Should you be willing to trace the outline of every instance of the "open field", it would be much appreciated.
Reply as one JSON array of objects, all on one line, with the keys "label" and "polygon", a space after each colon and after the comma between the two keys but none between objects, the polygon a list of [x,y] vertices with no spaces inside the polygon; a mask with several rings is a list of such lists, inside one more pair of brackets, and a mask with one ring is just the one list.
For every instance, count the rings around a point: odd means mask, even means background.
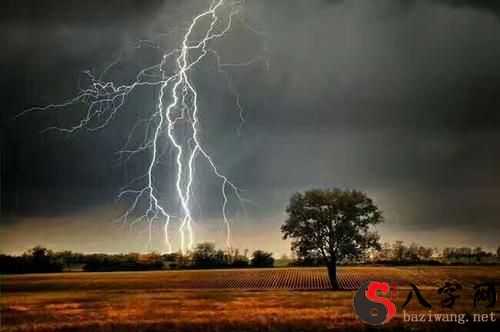
[{"label": "open field", "polygon": [[[353,328],[363,329],[367,327],[355,317],[352,302],[353,290],[335,292],[323,290],[327,287],[326,270],[319,268],[285,268],[281,269],[257,269],[235,270],[94,273],[79,273],[3,276],[1,304],[2,316],[2,331],[112,331],[147,331],[186,330],[199,331],[244,330],[267,331],[296,329],[312,331]],[[498,328],[498,322],[457,324],[417,323],[402,322],[403,314],[400,308],[411,288],[403,287],[411,282],[417,284],[426,300],[431,303],[433,312],[476,313],[482,312],[498,314],[498,309],[485,309],[483,304],[474,310],[473,303],[474,294],[472,286],[486,280],[500,280],[500,267],[348,267],[339,269],[340,285],[354,290],[365,281],[376,280],[396,281],[401,286],[397,300],[398,311],[396,316],[386,327],[411,327],[425,330],[436,326],[443,330],[468,328],[479,329]],[[459,281],[464,289],[457,294],[461,296],[453,309],[443,309],[440,302],[444,296],[437,294],[437,288],[442,286],[445,280]],[[429,309],[421,307],[415,298],[405,310],[427,313]]]},{"label": "open field", "polygon": [[[2,277],[2,288],[3,292],[34,291],[80,290],[141,289],[153,289],[158,290],[171,289],[257,289],[324,290],[330,288],[326,268],[300,268],[201,270],[136,272],[81,273],[16,275]],[[450,267],[340,267],[338,271],[339,283],[343,289],[358,289],[363,283],[374,280],[396,282],[401,286],[408,286],[410,282],[423,287],[440,287],[445,280],[452,280],[460,282],[465,286],[470,286],[486,278],[493,280],[500,280],[500,267],[465,266],[461,267],[452,266]]]}]

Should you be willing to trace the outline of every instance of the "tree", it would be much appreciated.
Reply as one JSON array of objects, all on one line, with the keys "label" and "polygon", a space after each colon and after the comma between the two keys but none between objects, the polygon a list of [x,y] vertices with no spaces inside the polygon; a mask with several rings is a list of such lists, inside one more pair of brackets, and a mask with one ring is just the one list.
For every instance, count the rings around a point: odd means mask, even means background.
[{"label": "tree", "polygon": [[248,267],[249,264],[247,255],[248,253],[248,249],[244,249],[240,254],[240,250],[237,248],[228,247],[226,251],[227,263],[229,265],[233,267]]},{"label": "tree", "polygon": [[392,251],[390,243],[386,242],[384,242],[381,247],[379,259],[388,260],[392,259]]},{"label": "tree", "polygon": [[415,243],[411,243],[409,247],[407,249],[407,253],[406,255],[408,260],[414,262],[419,260],[418,253],[418,245]]},{"label": "tree", "polygon": [[394,242],[393,249],[393,255],[394,259],[400,262],[402,262],[405,260],[408,250],[408,249],[403,243],[403,241],[399,240],[398,240]]},{"label": "tree", "polygon": [[481,257],[484,256],[485,252],[482,249],[482,247],[476,247],[473,251],[476,259],[478,263],[479,262],[481,261]]},{"label": "tree", "polygon": [[212,268],[216,259],[216,253],[215,244],[206,242],[208,243],[204,243],[198,244],[193,253],[193,262],[196,267],[201,268]]},{"label": "tree", "polygon": [[455,257],[455,248],[449,247],[447,247],[443,249],[442,253],[442,257],[447,259]]},{"label": "tree", "polygon": [[211,268],[220,267],[225,265],[225,256],[223,250],[217,250],[214,243],[209,243],[208,242],[204,243],[198,244],[196,248],[193,253],[193,264],[198,268]]},{"label": "tree", "polygon": [[429,260],[433,254],[433,248],[421,246],[419,246],[418,250],[418,254],[419,258],[425,260]]},{"label": "tree", "polygon": [[274,265],[274,259],[271,252],[268,252],[260,250],[257,250],[253,252],[251,261],[251,265],[254,267],[273,267]]},{"label": "tree", "polygon": [[283,239],[291,238],[292,242],[292,250],[301,255],[309,254],[320,255],[327,267],[332,289],[340,289],[336,276],[336,265],[341,259],[358,257],[366,250],[370,248],[380,249],[379,238],[378,234],[369,230],[369,226],[383,222],[382,213],[367,195],[359,191],[334,189],[332,190],[311,190],[304,193],[296,193],[291,196],[287,210],[288,218],[282,226]]}]

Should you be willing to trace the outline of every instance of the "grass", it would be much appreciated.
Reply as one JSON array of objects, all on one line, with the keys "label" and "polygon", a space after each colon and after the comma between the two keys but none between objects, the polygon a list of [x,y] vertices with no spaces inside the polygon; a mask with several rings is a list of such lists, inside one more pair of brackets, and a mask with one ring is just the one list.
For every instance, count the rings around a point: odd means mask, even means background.
[{"label": "grass", "polygon": [[[207,286],[226,271],[139,272],[115,273],[73,273],[46,275],[2,276],[1,331],[164,331],[168,330],[189,331],[273,331],[290,330],[313,331],[344,329],[365,329],[370,327],[356,318],[352,304],[353,290],[336,292],[321,290],[303,290],[277,289],[278,284],[270,283],[275,289],[228,288],[224,289],[208,288],[174,288],[170,286],[193,279],[204,280]],[[472,308],[473,291],[469,284],[477,277],[474,284],[486,279],[499,279],[500,268],[465,268],[421,267],[390,270],[384,272],[400,273],[397,277],[409,280],[415,275],[431,277],[437,285],[444,281],[443,277],[450,275],[465,282],[461,297],[453,309],[443,309],[440,302],[442,298],[434,285],[422,285],[422,294],[433,306],[433,312],[473,313],[480,312],[489,313],[492,309]],[[490,323],[446,324],[402,322],[403,314],[400,307],[410,289],[402,288],[399,292],[397,303],[398,313],[385,328],[399,329],[403,327],[421,329],[439,328],[443,330],[456,329],[494,329],[499,326]],[[270,284],[261,278],[267,272],[262,270],[230,270],[237,273],[227,284],[246,285],[239,280],[253,278],[264,284]],[[307,280],[317,277],[322,269],[280,269],[279,276],[298,275]],[[359,281],[361,275],[371,276],[381,272],[376,269],[364,268],[346,268],[341,272]],[[420,307],[414,296],[406,311],[427,313],[428,309]],[[297,284],[306,285],[314,283],[302,282]],[[183,284],[198,286],[189,282]]]}]

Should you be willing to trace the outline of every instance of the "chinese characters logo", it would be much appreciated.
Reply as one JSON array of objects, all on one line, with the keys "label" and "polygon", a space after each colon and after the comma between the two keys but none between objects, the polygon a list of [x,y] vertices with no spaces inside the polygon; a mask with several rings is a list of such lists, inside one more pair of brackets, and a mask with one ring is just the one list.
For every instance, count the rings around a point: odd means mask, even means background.
[{"label": "chinese characters logo", "polygon": [[[353,301],[355,311],[359,318],[366,323],[373,325],[377,325],[386,323],[392,319],[396,314],[397,284],[384,282],[372,281],[364,284],[358,289],[354,296]],[[479,302],[486,302],[486,308],[495,308],[497,298],[496,291],[495,282],[483,282],[473,287],[474,293],[473,304],[476,309]],[[448,314],[434,313],[434,316],[429,309],[428,314],[407,314],[404,309],[404,321],[410,321],[414,322],[423,321],[441,321],[445,322],[454,321],[459,318],[459,323],[462,324],[469,320],[465,314],[460,314],[460,318],[457,314]],[[461,285],[455,282],[446,281],[443,286],[436,291],[442,297],[441,304],[442,308],[447,309],[452,309],[456,301],[462,298],[460,295],[463,288]],[[424,308],[431,309],[432,305],[427,301],[414,283],[409,283],[410,289],[405,301],[400,307],[405,308],[414,298]],[[473,321],[488,321],[484,319],[488,314],[476,314],[470,315]],[[493,311],[490,320],[495,321]]]}]

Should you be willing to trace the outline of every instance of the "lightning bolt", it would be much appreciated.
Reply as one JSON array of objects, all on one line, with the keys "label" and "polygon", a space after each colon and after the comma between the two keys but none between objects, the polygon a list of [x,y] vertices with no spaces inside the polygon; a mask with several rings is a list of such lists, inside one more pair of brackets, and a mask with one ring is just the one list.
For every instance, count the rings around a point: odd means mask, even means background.
[{"label": "lightning bolt", "polygon": [[[116,60],[105,68],[101,75],[97,78],[89,71],[84,72],[90,83],[89,87],[81,88],[75,97],[59,104],[52,104],[42,107],[34,107],[21,112],[18,116],[34,110],[57,110],[80,104],[86,105],[86,114],[77,124],[67,128],[54,126],[46,129],[69,133],[84,129],[90,131],[94,131],[107,127],[122,109],[129,95],[140,87],[152,87],[158,89],[155,111],[152,115],[137,122],[130,133],[126,143],[118,153],[122,162],[126,162],[138,154],[148,151],[151,155],[145,173],[133,179],[119,191],[118,198],[130,197],[131,203],[119,220],[124,225],[128,224],[132,226],[145,222],[147,226],[144,231],[149,239],[145,248],[151,248],[155,222],[162,222],[164,243],[166,252],[173,252],[169,233],[170,223],[175,219],[179,221],[180,250],[184,251],[192,248],[195,241],[193,226],[193,215],[191,210],[196,163],[198,159],[204,159],[221,184],[222,208],[222,221],[226,236],[226,246],[231,247],[231,230],[228,212],[229,196],[233,195],[243,205],[244,200],[240,194],[240,190],[217,166],[213,158],[204,147],[200,134],[200,126],[198,92],[191,78],[192,70],[210,55],[215,56],[218,71],[226,74],[229,89],[234,96],[240,119],[240,124],[236,131],[239,135],[244,121],[244,109],[230,76],[224,68],[248,66],[265,58],[261,55],[244,63],[224,63],[216,52],[210,45],[211,41],[224,37],[230,30],[236,18],[244,25],[249,27],[239,14],[243,1],[211,0],[208,8],[193,18],[184,32],[179,47],[167,53],[163,53],[161,62],[140,70],[131,84],[119,84],[102,80],[112,67],[122,60],[122,52]],[[169,212],[167,208],[156,178],[155,173],[162,164],[166,146],[170,147],[175,155],[173,162],[175,169],[175,189],[179,215]],[[144,135],[139,146],[131,147],[135,132],[144,127]],[[136,47],[157,47],[154,40],[140,40]],[[195,31],[205,27],[204,33],[198,38]],[[250,29],[256,33],[261,34],[258,30]]]}]

